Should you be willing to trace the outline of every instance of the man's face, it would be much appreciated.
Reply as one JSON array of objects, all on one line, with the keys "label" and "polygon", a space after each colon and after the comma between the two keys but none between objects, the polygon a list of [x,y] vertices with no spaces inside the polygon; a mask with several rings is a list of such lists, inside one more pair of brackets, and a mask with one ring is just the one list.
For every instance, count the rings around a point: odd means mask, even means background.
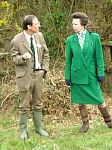
[{"label": "man's face", "polygon": [[85,27],[81,25],[80,19],[73,19],[72,24],[74,32],[78,33],[82,31],[84,28]]},{"label": "man's face", "polygon": [[36,17],[35,17],[33,21],[32,22],[32,26],[29,25],[28,30],[29,28],[31,32],[34,33],[35,33],[39,32],[40,24],[40,23]]}]

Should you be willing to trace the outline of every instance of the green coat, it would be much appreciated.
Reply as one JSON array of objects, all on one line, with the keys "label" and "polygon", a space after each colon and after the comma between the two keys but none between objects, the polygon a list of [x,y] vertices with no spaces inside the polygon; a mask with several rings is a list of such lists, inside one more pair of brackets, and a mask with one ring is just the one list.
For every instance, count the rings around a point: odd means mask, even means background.
[{"label": "green coat", "polygon": [[77,35],[75,34],[68,37],[66,43],[66,60],[65,75],[65,79],[70,79],[72,83],[79,84],[86,84],[91,83],[96,81],[96,77],[99,76],[104,76],[104,63],[102,51],[102,48],[99,36],[97,33],[92,33],[90,34],[87,30],[86,35],[83,48],[82,51],[79,44]]},{"label": "green coat", "polygon": [[[99,86],[97,79],[98,76],[104,76],[104,63],[102,49],[100,38],[98,34],[96,33],[89,33],[87,30],[86,32],[85,39],[83,49],[81,50],[78,40],[77,34],[74,34],[68,37],[66,41],[66,57],[65,76],[65,80],[68,80],[68,78],[71,82],[71,91],[72,101],[74,102],[76,101],[82,104],[83,103],[82,99],[89,99],[89,97],[91,97],[91,94],[96,97],[96,92],[98,93],[98,94],[98,98],[101,93]],[[83,102],[85,103],[96,104],[93,99],[95,99],[93,98],[88,101],[90,102]],[[103,102],[103,99],[101,95],[100,98],[100,102],[97,103],[98,104]],[[84,90],[84,92],[87,88],[87,93],[85,92],[83,94],[82,85]],[[95,90],[94,92],[94,89],[98,89],[99,89],[99,92],[98,92]],[[78,93],[79,93],[78,96],[73,96]],[[78,89],[76,88],[74,88],[74,86],[79,87]],[[88,96],[87,96],[89,92],[90,90],[90,95]],[[95,85],[93,86],[92,86],[92,82]],[[94,87],[93,89],[91,87]],[[75,100],[78,99],[80,100]],[[82,95],[81,93],[82,91]],[[79,96],[80,95],[82,96]],[[92,101],[93,100],[93,103]]]}]

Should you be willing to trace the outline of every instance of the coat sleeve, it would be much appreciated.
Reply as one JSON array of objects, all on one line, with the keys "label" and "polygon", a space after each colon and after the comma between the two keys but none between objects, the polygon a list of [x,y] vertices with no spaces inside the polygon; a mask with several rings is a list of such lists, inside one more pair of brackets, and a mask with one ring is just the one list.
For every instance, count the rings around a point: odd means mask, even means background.
[{"label": "coat sleeve", "polygon": [[71,69],[72,55],[72,51],[70,45],[70,40],[68,37],[66,41],[65,52],[65,80],[71,80]]},{"label": "coat sleeve", "polygon": [[104,76],[104,62],[103,55],[102,46],[99,34],[96,34],[95,39],[95,46],[96,54],[95,52],[96,58],[96,66],[97,76],[99,77],[100,76]]},{"label": "coat sleeve", "polygon": [[42,61],[42,69],[46,71],[47,72],[49,68],[49,52],[44,38],[42,33],[40,31],[39,33],[39,37],[40,37],[43,48]]}]

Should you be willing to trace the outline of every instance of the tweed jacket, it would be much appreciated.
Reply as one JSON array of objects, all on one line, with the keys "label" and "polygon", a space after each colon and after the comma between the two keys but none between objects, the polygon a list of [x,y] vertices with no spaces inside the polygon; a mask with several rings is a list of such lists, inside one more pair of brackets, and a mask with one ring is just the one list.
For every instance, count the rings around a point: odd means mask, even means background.
[{"label": "tweed jacket", "polygon": [[77,34],[74,34],[68,37],[66,41],[66,56],[65,73],[65,80],[69,79],[72,82],[70,83],[81,84],[86,84],[90,83],[95,82],[97,81],[97,77],[100,76],[104,76],[104,63],[102,49],[101,43],[100,39],[99,34],[95,33],[89,33],[87,30],[86,32],[85,39],[82,51],[81,49],[78,40]]},{"label": "tweed jacket", "polygon": [[[21,91],[25,91],[29,88],[32,76],[33,70],[33,58],[34,60],[33,54],[29,45],[25,37],[25,36],[24,32],[21,32],[12,39],[11,44],[11,54],[13,58],[13,60],[15,64],[16,79],[18,88]],[[37,33],[35,33],[34,36],[36,43],[38,54],[38,59],[41,66],[41,69],[45,70],[46,73],[47,73],[49,67],[49,54],[48,49],[46,45],[45,41],[41,32]],[[31,54],[31,58],[25,61],[22,59],[22,55],[27,52],[29,52]],[[47,74],[45,74],[45,79],[46,77]]]}]

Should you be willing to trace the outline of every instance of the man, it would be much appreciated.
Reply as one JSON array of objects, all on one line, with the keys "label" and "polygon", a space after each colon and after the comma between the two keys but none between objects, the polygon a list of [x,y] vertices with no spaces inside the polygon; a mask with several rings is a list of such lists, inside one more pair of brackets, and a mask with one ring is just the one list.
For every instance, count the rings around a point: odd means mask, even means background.
[{"label": "man", "polygon": [[24,18],[23,23],[23,30],[25,30],[14,37],[14,38],[11,42],[11,54],[13,58],[13,60],[15,64],[15,68],[17,85],[19,92],[21,98],[19,107],[20,111],[20,130],[21,130],[20,134],[20,138],[22,139],[26,139],[28,138],[27,125],[27,114],[30,109],[32,110],[33,115],[33,119],[36,131],[36,132],[42,136],[48,137],[49,136],[47,132],[43,130],[41,126],[42,116],[42,101],[41,99],[42,95],[42,91],[43,77],[46,78],[47,73],[49,66],[49,55],[47,47],[42,34],[40,31],[39,33],[40,23],[35,15],[28,15]]}]

